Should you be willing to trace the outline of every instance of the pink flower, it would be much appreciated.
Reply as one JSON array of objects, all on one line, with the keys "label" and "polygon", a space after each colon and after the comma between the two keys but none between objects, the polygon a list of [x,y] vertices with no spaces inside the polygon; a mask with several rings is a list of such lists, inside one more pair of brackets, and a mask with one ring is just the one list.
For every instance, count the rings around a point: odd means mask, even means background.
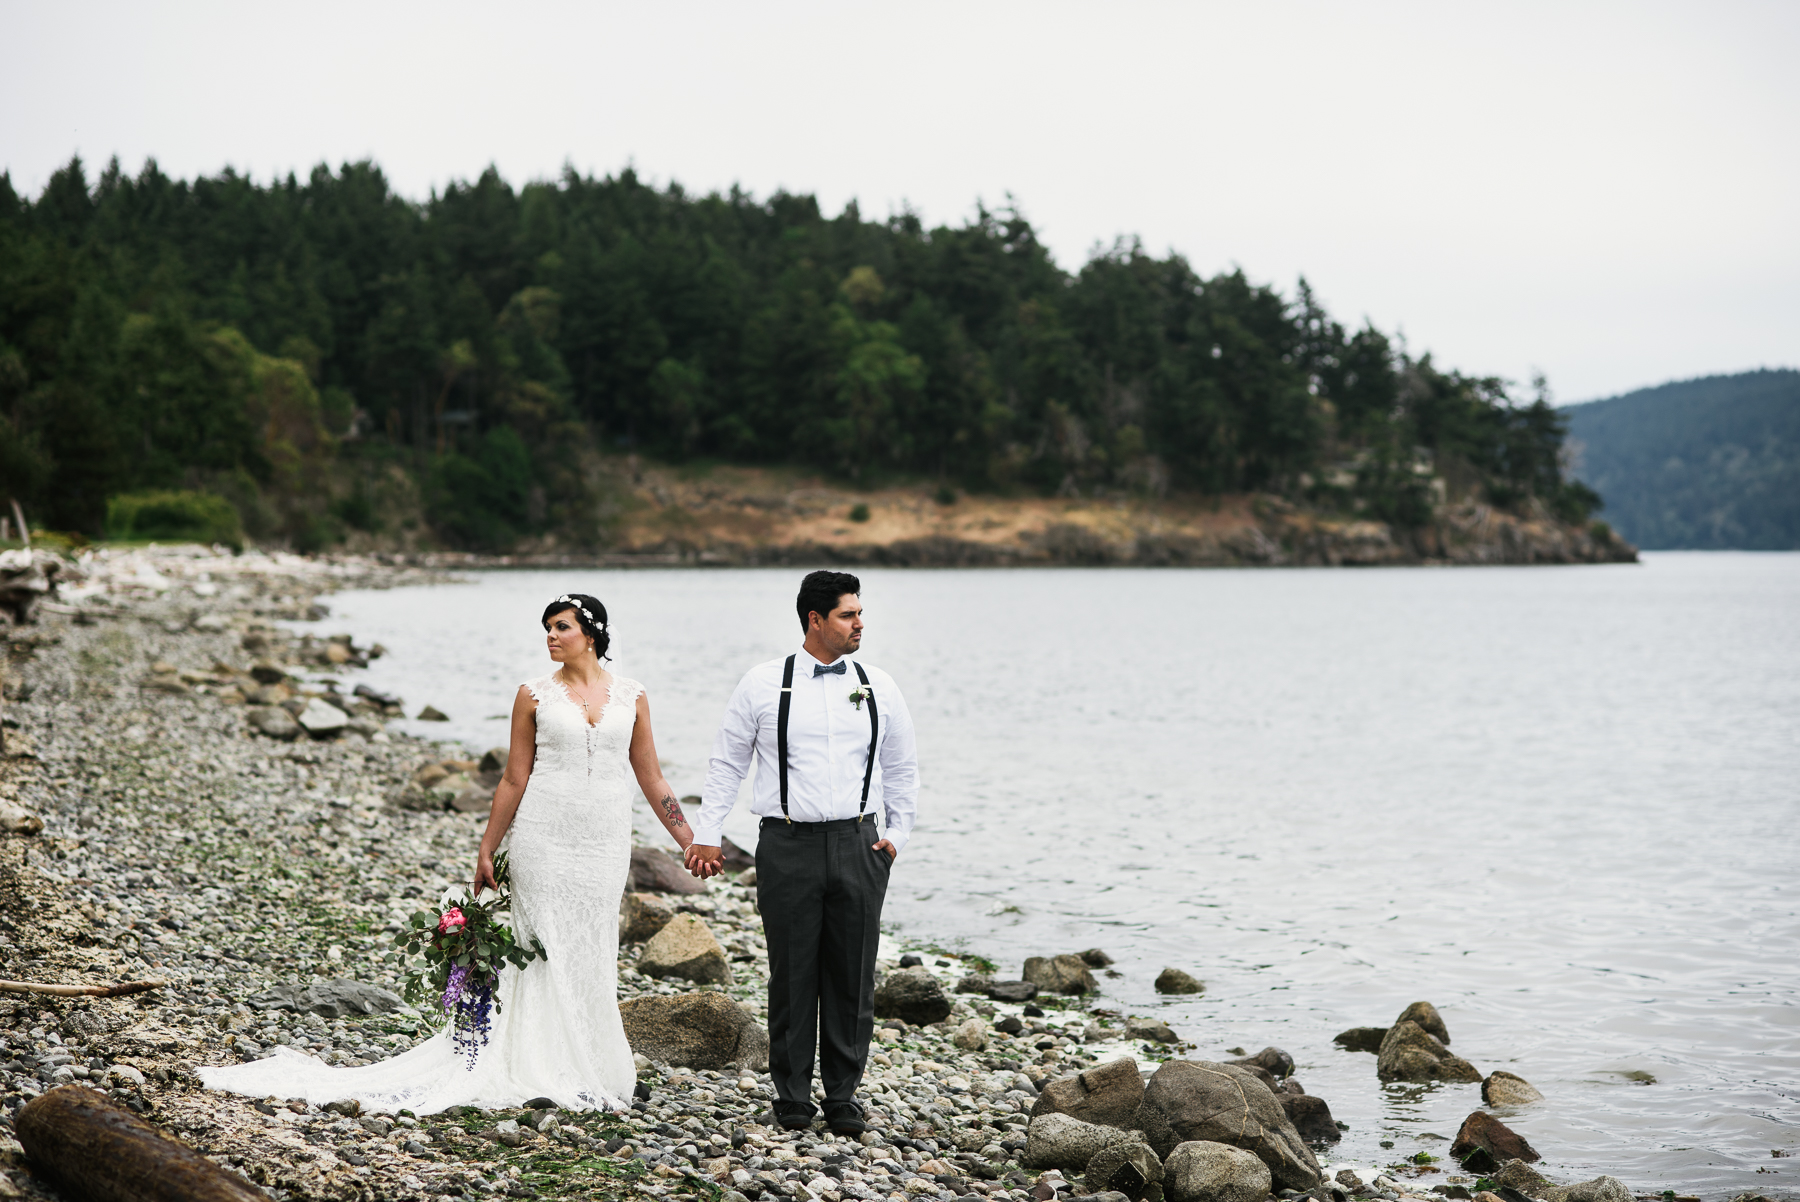
[{"label": "pink flower", "polygon": [[465,925],[467,921],[460,908],[452,908],[442,915],[437,926],[437,932],[447,934],[459,929]]}]

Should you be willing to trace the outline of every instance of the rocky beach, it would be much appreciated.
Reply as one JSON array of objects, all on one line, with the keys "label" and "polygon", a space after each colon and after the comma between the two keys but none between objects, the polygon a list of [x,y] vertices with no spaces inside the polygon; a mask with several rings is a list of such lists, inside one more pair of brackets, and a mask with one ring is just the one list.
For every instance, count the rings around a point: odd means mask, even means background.
[{"label": "rocky beach", "polygon": [[[154,979],[165,984],[124,998],[0,992],[0,1196],[67,1197],[11,1136],[19,1110],[52,1089],[96,1090],[279,1199],[688,1196],[713,1202],[1106,1197],[1108,1202],[1261,1202],[1263,1198],[1628,1202],[1634,1192],[1613,1178],[1557,1185],[1530,1168],[1538,1154],[1504,1122],[1536,1092],[1516,1075],[1482,1071],[1450,1051],[1451,1035],[1434,1006],[1418,1002],[1385,1026],[1344,1031],[1338,1042],[1371,1053],[1370,1081],[1481,1081],[1483,1102],[1438,1158],[1425,1153],[1391,1164],[1335,1163],[1329,1101],[1307,1094],[1281,1049],[1200,1048],[1163,1024],[1107,1008],[1105,951],[1054,949],[1017,967],[926,944],[883,946],[876,1046],[864,1086],[874,1128],[858,1140],[767,1123],[765,972],[752,861],[702,886],[660,850],[638,848],[622,911],[621,1002],[640,1068],[634,1108],[620,1114],[574,1113],[539,1104],[516,1111],[386,1115],[202,1091],[195,1070],[294,1046],[338,1064],[368,1064],[427,1038],[438,1018],[403,1004],[388,950],[410,916],[465,880],[501,754],[477,756],[385,729],[396,713],[420,714],[431,701],[358,690],[357,672],[382,650],[330,625],[330,591],[429,581],[430,572],[352,556],[331,561],[170,549],[99,554],[63,568],[32,623],[8,627],[0,834],[0,975],[9,981],[84,987]],[[1178,967],[1156,985],[1170,994],[1204,988]],[[296,636],[278,622],[313,619],[321,633]]]}]

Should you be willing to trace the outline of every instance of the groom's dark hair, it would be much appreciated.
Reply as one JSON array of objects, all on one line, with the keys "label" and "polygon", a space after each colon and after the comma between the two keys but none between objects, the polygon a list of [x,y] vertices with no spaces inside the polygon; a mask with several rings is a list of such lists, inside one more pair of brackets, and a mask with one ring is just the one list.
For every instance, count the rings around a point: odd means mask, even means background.
[{"label": "groom's dark hair", "polygon": [[802,629],[809,630],[809,615],[815,611],[825,618],[833,612],[840,597],[845,594],[860,595],[860,580],[854,575],[842,572],[819,570],[808,574],[803,580],[796,601],[796,607]]}]

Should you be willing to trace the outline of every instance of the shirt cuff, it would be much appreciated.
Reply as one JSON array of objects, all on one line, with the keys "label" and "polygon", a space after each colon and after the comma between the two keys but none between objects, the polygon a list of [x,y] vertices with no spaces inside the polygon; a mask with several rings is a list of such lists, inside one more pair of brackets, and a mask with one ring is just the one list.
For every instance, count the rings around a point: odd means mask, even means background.
[{"label": "shirt cuff", "polygon": [[910,836],[911,831],[901,832],[890,829],[884,832],[884,838],[894,846],[897,855],[903,851]]},{"label": "shirt cuff", "polygon": [[693,827],[693,843],[704,846],[717,847],[722,846],[723,834],[722,826],[711,828],[695,823]]}]

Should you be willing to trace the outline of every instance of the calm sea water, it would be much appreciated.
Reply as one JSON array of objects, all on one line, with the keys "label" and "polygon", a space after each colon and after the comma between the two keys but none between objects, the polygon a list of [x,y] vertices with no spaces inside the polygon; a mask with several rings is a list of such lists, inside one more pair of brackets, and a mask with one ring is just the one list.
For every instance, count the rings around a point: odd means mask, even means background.
[{"label": "calm sea water", "polygon": [[[878,570],[863,574],[867,657],[897,677],[918,723],[925,786],[920,830],[895,875],[887,915],[899,933],[988,955],[1014,975],[1024,957],[1103,946],[1119,961],[1101,1005],[1161,1017],[1210,1057],[1230,1046],[1287,1048],[1303,1082],[1352,1128],[1335,1158],[1381,1163],[1441,1144],[1480,1102],[1478,1086],[1382,1087],[1371,1056],[1337,1050],[1330,1038],[1351,1025],[1384,1025],[1415,998],[1437,1004],[1463,1057],[1528,1078],[1548,1100],[1509,1117],[1563,1181],[1611,1172],[1636,1189],[1800,1197],[1800,555],[1657,554],[1640,566],[1376,571]],[[407,728],[484,747],[501,742],[515,686],[548,668],[536,615],[565,589],[602,596],[616,622],[615,666],[647,683],[660,753],[677,790],[698,792],[714,724],[743,669],[794,647],[797,570],[490,573],[463,585],[338,595],[329,625],[390,647],[366,678],[453,718]],[[1150,982],[1168,964],[1206,980],[1204,996],[1163,1001]],[[751,846],[755,825],[741,810],[727,832]],[[661,837],[645,808],[639,830]]]}]

